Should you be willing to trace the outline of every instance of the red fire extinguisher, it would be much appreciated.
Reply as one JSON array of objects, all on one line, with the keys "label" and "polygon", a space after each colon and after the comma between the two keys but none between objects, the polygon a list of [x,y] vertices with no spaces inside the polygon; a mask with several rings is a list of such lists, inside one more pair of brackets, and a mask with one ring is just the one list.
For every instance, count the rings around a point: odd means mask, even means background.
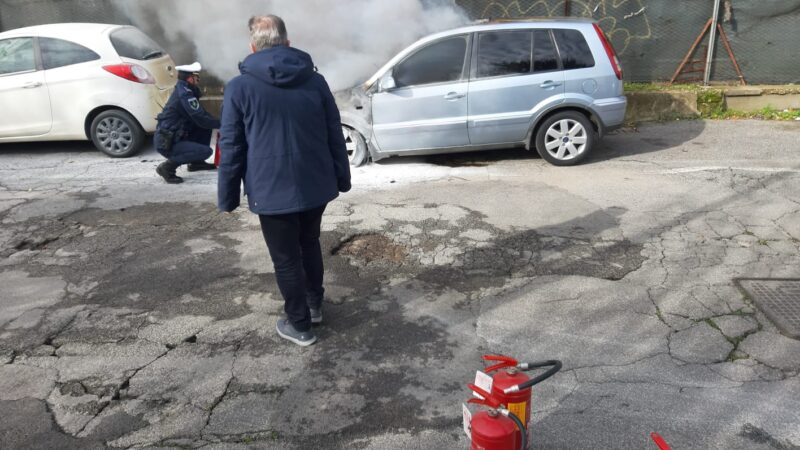
[{"label": "red fire extinguisher", "polygon": [[220,154],[221,156],[220,147],[220,137],[219,133],[216,133],[216,140],[212,135],[212,147],[214,151],[214,165],[219,168],[220,162]]},{"label": "red fire extinguisher", "polygon": [[519,430],[525,429],[522,421],[514,414],[502,406],[501,402],[491,394],[470,383],[469,388],[480,397],[468,400],[469,403],[485,406],[487,410],[479,412],[472,416],[469,424],[471,443],[471,450],[524,450],[527,444],[524,432],[522,441],[518,443]]},{"label": "red fire extinguisher", "polygon": [[[518,433],[517,441],[526,440],[531,417],[530,413],[532,393],[531,387],[551,377],[562,368],[562,363],[557,360],[552,360],[530,363],[521,363],[513,358],[500,355],[484,355],[482,360],[498,363],[484,369],[484,373],[491,374],[496,372],[493,376],[491,394],[507,409],[521,419],[524,426],[525,431]],[[535,377],[531,378],[523,372],[546,367],[550,367],[547,371]]]}]

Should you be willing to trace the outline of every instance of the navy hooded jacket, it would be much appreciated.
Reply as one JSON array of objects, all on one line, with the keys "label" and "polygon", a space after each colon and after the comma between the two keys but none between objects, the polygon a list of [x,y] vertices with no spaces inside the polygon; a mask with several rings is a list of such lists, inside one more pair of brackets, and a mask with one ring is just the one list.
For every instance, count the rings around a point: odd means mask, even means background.
[{"label": "navy hooded jacket", "polygon": [[221,211],[232,211],[240,205],[240,188],[243,181],[251,212],[261,215],[275,215],[306,211],[326,204],[351,188],[349,162],[341,125],[340,115],[331,91],[324,78],[316,72],[313,62],[307,53],[285,46],[279,46],[249,55],[240,66],[241,75],[230,81],[225,89],[220,136],[221,157],[218,175],[218,206]]}]

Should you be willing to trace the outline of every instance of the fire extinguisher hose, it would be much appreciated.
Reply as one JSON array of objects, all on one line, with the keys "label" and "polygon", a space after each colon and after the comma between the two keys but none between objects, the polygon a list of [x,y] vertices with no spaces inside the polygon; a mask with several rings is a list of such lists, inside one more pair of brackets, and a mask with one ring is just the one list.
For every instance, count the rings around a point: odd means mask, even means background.
[{"label": "fire extinguisher hose", "polygon": [[513,392],[517,392],[521,390],[527,389],[551,377],[561,370],[562,366],[562,362],[557,360],[549,360],[547,361],[522,364],[521,366],[526,370],[545,367],[552,367],[545,372],[523,383],[504,390],[506,394]]},{"label": "fire extinguisher hose", "polygon": [[514,421],[517,427],[520,432],[521,437],[521,441],[520,450],[525,450],[527,447],[527,430],[521,420],[514,414],[510,412],[507,412],[507,416],[513,421]]}]

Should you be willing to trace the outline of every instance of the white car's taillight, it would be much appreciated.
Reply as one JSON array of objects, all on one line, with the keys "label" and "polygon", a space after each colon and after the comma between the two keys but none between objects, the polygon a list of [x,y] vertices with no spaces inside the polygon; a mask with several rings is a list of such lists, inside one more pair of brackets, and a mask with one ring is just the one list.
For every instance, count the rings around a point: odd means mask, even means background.
[{"label": "white car's taillight", "polygon": [[133,82],[145,84],[155,84],[155,80],[149,72],[143,67],[133,64],[129,64],[120,64],[116,65],[104,66],[103,69],[117,76]]}]

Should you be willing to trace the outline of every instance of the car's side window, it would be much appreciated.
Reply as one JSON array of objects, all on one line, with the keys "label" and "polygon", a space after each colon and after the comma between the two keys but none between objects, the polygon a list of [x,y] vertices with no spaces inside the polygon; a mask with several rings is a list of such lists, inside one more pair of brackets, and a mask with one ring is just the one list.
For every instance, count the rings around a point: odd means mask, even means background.
[{"label": "car's side window", "polygon": [[511,75],[526,74],[531,73],[532,55],[532,31],[502,31],[500,32],[492,32],[480,33],[478,37],[477,62],[476,78],[482,78]]},{"label": "car's side window", "polygon": [[555,29],[553,33],[555,37],[562,60],[564,70],[587,68],[595,66],[595,62],[590,49],[584,37],[579,30]]},{"label": "car's side window", "polygon": [[39,38],[43,67],[47,70],[100,59],[99,55],[93,51],[87,48],[75,43],[59,39],[47,38]]},{"label": "car's side window", "polygon": [[453,81],[461,79],[466,58],[467,40],[466,36],[458,36],[439,41],[425,47],[413,54],[395,67],[393,71],[393,76],[398,87],[414,86]]},{"label": "car's side window", "polygon": [[17,73],[35,71],[36,69],[36,61],[33,40],[33,38],[9,38],[11,39],[0,40],[0,75],[5,75]]},{"label": "car's side window", "polygon": [[534,72],[542,72],[558,70],[559,66],[558,59],[558,55],[549,30],[534,30]]}]

